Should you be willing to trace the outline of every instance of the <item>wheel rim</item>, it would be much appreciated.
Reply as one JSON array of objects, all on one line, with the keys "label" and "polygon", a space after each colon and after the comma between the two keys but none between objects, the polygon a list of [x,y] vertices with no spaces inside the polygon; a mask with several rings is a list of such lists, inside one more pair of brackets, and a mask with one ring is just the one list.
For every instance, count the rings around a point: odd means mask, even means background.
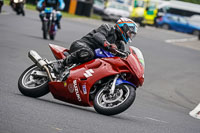
[{"label": "wheel rim", "polygon": [[22,82],[23,86],[27,88],[28,89],[34,89],[39,87],[43,85],[48,82],[48,81],[47,77],[35,77],[31,74],[33,71],[34,70],[41,70],[36,66],[30,69],[24,74],[22,78]]},{"label": "wheel rim", "polygon": [[98,92],[97,101],[98,105],[99,105],[104,108],[113,108],[118,106],[124,103],[127,99],[130,94],[130,92],[129,88],[125,85],[123,86],[121,86],[117,88],[116,89],[113,95],[110,95],[107,90],[106,92],[103,88],[100,92],[99,94]]}]

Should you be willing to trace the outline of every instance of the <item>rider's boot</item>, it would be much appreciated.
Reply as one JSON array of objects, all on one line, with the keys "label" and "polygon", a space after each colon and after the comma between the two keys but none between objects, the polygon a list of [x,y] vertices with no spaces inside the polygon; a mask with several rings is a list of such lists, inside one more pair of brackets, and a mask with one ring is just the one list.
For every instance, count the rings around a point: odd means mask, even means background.
[{"label": "rider's boot", "polygon": [[65,70],[65,66],[63,65],[62,61],[57,61],[59,62],[55,63],[53,68],[55,68],[53,70],[55,74],[60,75],[60,73],[61,73]]},{"label": "rider's boot", "polygon": [[61,77],[61,81],[63,81],[67,80],[67,79],[69,75],[69,71],[70,73],[69,67],[73,65],[73,59],[74,57],[73,56],[69,54],[63,61],[62,64],[64,64],[62,65],[66,67],[65,71],[62,72]]},{"label": "rider's boot", "polygon": [[68,77],[69,73],[69,71],[68,67],[63,64],[63,61],[65,60],[59,62],[55,64],[54,65],[54,70],[53,68],[54,73],[59,77],[57,78],[61,81],[65,81]]},{"label": "rider's boot", "polygon": [[54,72],[58,75],[59,75],[61,81],[64,81],[68,78],[69,74],[69,70],[70,72],[69,67],[72,66],[73,62],[73,56],[69,54],[65,59],[61,61],[56,64],[54,64]]},{"label": "rider's boot", "polygon": [[70,54],[66,55],[68,56],[63,60],[63,65],[66,66],[70,66],[74,63],[73,62],[74,57]]}]

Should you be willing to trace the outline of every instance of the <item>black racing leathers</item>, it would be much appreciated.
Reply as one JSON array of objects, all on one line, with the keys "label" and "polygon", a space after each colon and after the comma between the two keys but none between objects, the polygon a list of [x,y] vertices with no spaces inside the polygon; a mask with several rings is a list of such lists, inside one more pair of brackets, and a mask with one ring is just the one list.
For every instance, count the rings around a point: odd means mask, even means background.
[{"label": "black racing leathers", "polygon": [[94,50],[98,48],[104,48],[104,41],[107,41],[112,44],[116,44],[119,50],[120,49],[124,50],[124,44],[120,42],[120,41],[113,26],[112,26],[108,24],[102,24],[99,28],[95,29],[79,40],[77,41],[85,42],[90,48]]},{"label": "black racing leathers", "polygon": [[65,61],[65,64],[79,63],[83,63],[89,61],[93,59],[95,54],[94,55],[94,50],[98,48],[102,48],[106,50],[109,50],[104,47],[104,42],[107,41],[111,44],[116,44],[117,48],[123,51],[125,50],[125,47],[123,41],[120,40],[116,33],[115,28],[108,24],[103,24],[98,28],[93,30],[79,40],[77,40],[74,42],[72,44],[69,51],[70,54]]}]

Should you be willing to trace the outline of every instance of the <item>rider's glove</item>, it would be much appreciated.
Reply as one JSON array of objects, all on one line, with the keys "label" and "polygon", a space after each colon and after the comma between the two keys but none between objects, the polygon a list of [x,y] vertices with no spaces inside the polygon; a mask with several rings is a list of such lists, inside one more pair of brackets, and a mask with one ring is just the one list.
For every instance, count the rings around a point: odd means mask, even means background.
[{"label": "rider's glove", "polygon": [[115,54],[117,49],[118,49],[116,45],[114,44],[110,44],[109,42],[105,41],[104,44],[105,49],[106,48],[111,52]]}]

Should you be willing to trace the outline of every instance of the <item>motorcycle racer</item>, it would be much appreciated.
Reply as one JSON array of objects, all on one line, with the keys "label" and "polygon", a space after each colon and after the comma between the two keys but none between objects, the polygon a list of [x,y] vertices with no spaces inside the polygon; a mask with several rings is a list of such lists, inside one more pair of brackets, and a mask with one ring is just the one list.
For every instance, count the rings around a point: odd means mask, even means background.
[{"label": "motorcycle racer", "polygon": [[39,16],[40,16],[41,21],[43,22],[44,12],[42,10],[46,7],[53,7],[54,10],[56,10],[56,16],[57,20],[56,18],[56,23],[59,29],[61,28],[60,23],[60,19],[61,21],[62,16],[61,12],[57,10],[63,10],[65,6],[65,4],[63,0],[39,0],[37,4],[37,8],[40,12],[41,11]]},{"label": "motorcycle racer", "polygon": [[93,30],[86,35],[80,39],[75,41],[71,44],[69,52],[71,54],[65,59],[64,64],[67,65],[77,63],[83,63],[92,60],[94,57],[94,50],[98,48],[102,48],[109,51],[113,53],[115,53],[115,49],[123,50],[124,52],[125,48],[124,44],[127,44],[129,41],[130,43],[137,33],[137,24],[133,21],[131,19],[125,18],[120,18],[114,26],[112,26],[108,24],[103,24],[99,27],[98,28]]},{"label": "motorcycle racer", "polygon": [[[100,48],[107,50],[114,54],[116,49],[123,51],[125,50],[125,44],[131,42],[137,33],[137,24],[133,21],[131,19],[125,18],[120,18],[114,26],[112,26],[108,24],[103,24],[99,27],[98,28],[93,30],[86,35],[84,36],[80,39],[73,42],[70,47],[69,54],[64,60],[61,66],[61,67],[65,66],[69,66],[73,64],[83,63],[87,62],[91,60],[95,57],[95,49]],[[56,71],[60,71],[58,67],[55,67]]]}]

